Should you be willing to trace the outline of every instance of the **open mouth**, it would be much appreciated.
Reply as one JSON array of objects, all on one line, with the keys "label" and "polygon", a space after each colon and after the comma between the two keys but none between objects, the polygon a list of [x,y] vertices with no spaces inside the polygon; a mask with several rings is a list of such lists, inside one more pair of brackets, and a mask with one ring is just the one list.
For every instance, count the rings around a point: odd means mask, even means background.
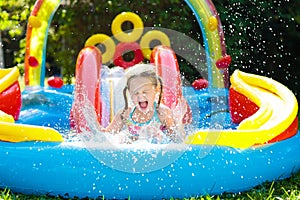
[{"label": "open mouth", "polygon": [[148,106],[148,101],[142,101],[144,102],[139,102],[139,105],[141,109],[146,109]]}]

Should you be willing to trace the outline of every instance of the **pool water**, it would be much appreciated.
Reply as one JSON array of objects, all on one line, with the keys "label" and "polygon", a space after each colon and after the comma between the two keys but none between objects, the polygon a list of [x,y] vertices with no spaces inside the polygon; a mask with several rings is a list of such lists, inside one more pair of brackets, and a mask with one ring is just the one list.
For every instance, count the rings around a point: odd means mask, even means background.
[{"label": "pool water", "polygon": [[[65,85],[62,89],[44,88],[27,88],[22,94],[22,106],[20,116],[16,123],[21,124],[27,124],[51,127],[57,130],[61,133],[69,132],[70,128],[70,121],[69,117],[73,99],[73,85]],[[188,127],[187,125],[188,132],[193,132],[197,129],[235,129],[237,125],[231,122],[228,105],[228,89],[211,89],[195,90],[191,87],[183,87],[183,95],[191,107],[193,118],[192,122]]]}]

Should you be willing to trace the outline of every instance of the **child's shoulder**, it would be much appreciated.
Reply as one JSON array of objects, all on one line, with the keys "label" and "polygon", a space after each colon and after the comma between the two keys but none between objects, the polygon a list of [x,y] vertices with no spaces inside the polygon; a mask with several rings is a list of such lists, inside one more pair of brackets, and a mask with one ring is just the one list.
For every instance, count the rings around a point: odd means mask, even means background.
[{"label": "child's shoulder", "polygon": [[158,106],[158,111],[161,113],[168,114],[172,112],[170,108],[167,106],[163,104],[160,104],[159,108]]}]

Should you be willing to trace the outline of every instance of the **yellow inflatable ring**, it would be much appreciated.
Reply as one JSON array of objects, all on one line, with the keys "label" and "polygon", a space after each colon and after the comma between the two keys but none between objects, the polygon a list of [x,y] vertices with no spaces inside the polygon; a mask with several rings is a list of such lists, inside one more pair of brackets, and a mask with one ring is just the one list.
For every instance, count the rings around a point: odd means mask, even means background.
[{"label": "yellow inflatable ring", "polygon": [[[130,12],[122,12],[113,19],[111,30],[112,28],[112,32],[116,39],[122,42],[133,42],[138,40],[143,33],[143,29],[144,27],[143,23],[141,19],[137,14]],[[122,24],[127,21],[128,21],[132,23],[133,25],[133,30],[127,33],[125,33],[122,29]]]},{"label": "yellow inflatable ring", "polygon": [[104,45],[105,47],[105,52],[101,52],[102,54],[102,63],[107,63],[113,58],[115,51],[115,44],[111,37],[105,34],[95,34],[88,38],[86,42],[85,43],[85,47],[88,46],[94,46],[100,43]]},{"label": "yellow inflatable ring", "polygon": [[160,41],[161,45],[164,45],[170,47],[170,41],[167,35],[161,31],[155,30],[151,30],[144,34],[142,38],[141,37],[140,46],[141,46],[144,57],[150,60],[150,58],[152,50],[150,49],[150,45],[151,41],[156,40]]}]

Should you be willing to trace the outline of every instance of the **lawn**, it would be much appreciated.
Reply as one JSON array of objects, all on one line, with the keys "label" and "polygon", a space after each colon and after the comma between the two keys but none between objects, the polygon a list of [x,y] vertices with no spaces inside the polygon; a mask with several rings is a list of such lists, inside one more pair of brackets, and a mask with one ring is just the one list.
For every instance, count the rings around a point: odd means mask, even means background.
[{"label": "lawn", "polygon": [[[244,199],[255,200],[300,200],[300,170],[294,174],[289,178],[283,180],[279,180],[271,182],[266,182],[261,185],[254,188],[248,191],[233,194],[231,193],[219,195],[207,196],[197,196],[184,199],[187,200],[208,200],[231,199],[240,200]],[[79,199],[75,197],[73,198],[67,198],[59,196],[50,196],[44,195],[40,196],[19,194],[11,192],[9,189],[0,190],[0,200],[28,199],[37,200],[63,199]],[[96,199],[105,199],[105,197],[100,197]],[[176,199],[171,197],[170,197],[171,200]],[[130,200],[130,193],[128,196]]]}]

